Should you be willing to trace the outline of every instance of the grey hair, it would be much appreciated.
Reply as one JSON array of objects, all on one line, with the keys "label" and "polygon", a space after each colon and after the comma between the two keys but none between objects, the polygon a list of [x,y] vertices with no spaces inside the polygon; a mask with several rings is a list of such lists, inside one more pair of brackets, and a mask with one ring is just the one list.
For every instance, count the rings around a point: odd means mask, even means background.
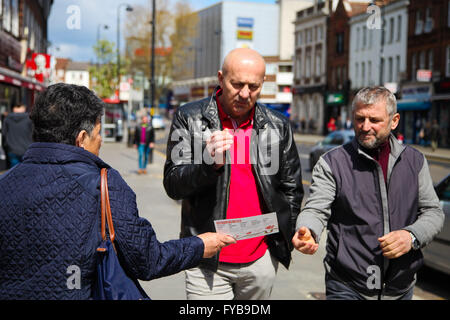
[{"label": "grey hair", "polygon": [[386,109],[389,116],[392,117],[397,111],[397,102],[396,98],[392,92],[386,88],[381,86],[377,86],[373,87],[364,87],[358,92],[353,100],[352,105],[352,112],[354,112],[357,104],[370,105],[374,104],[378,102],[383,98],[386,103]]}]

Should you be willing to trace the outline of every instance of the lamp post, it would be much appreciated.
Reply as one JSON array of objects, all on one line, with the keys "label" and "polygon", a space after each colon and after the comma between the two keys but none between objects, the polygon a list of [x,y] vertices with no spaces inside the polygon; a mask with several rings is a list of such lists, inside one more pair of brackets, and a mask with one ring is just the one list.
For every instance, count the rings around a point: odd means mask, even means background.
[{"label": "lamp post", "polygon": [[[97,45],[99,44],[100,38],[100,29],[103,28],[104,30],[108,30],[109,28],[109,26],[105,24],[98,24],[97,29]],[[97,55],[97,71],[99,67],[99,58]]]},{"label": "lamp post", "polygon": [[117,7],[117,74],[118,80],[117,78],[118,95],[118,99],[120,102],[120,70],[121,66],[120,53],[120,8],[124,6],[126,6],[126,11],[130,12],[133,11],[133,6],[132,8],[129,4],[123,3]]},{"label": "lamp post", "polygon": [[152,42],[151,51],[151,108],[155,108],[155,87],[156,89],[155,82],[155,40],[156,30],[155,32],[156,26],[156,1],[152,0],[152,32],[151,37],[152,35],[151,44]]}]

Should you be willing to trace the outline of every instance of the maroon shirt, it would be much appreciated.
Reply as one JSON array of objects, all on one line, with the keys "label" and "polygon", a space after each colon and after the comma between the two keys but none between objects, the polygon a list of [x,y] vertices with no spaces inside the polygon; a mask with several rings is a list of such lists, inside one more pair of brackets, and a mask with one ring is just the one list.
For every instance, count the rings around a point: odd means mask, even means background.
[{"label": "maroon shirt", "polygon": [[374,149],[370,149],[362,148],[379,163],[382,169],[384,177],[385,183],[387,183],[387,175],[389,159],[390,151],[391,151],[389,138],[388,137],[387,141],[382,144],[378,147]]}]

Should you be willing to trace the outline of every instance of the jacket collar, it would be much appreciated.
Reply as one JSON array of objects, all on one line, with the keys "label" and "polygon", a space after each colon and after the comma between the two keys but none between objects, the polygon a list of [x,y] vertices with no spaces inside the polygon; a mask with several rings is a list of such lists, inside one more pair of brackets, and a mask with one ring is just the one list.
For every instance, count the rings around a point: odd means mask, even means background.
[{"label": "jacket collar", "polygon": [[[390,143],[390,150],[391,148],[390,155],[393,156],[395,160],[396,159],[400,157],[401,153],[405,150],[406,147],[400,144],[392,132],[389,137]],[[367,158],[373,159],[373,158],[363,151],[358,142],[356,136],[355,136],[351,143],[355,150],[357,150],[358,154],[363,156]]]},{"label": "jacket collar", "polygon": [[[217,102],[217,92],[221,89],[219,85],[215,89],[213,94],[209,100],[209,102],[203,110],[203,116],[211,123],[213,128],[220,128],[221,124],[218,111]],[[262,128],[267,121],[268,123],[268,117],[266,112],[260,103],[257,102],[255,106],[255,111],[253,121],[254,121],[253,126],[255,128]]]},{"label": "jacket collar", "polygon": [[24,163],[56,164],[61,164],[77,162],[81,162],[101,168],[109,168],[111,167],[98,157],[82,148],[70,145],[59,143],[42,143],[40,142],[31,144],[24,156]]}]

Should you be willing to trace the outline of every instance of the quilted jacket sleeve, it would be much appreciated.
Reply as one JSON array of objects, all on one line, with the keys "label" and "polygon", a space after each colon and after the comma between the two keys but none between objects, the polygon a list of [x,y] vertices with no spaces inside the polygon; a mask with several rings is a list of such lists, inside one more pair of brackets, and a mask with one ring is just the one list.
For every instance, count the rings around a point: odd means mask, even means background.
[{"label": "quilted jacket sleeve", "polygon": [[197,237],[192,237],[169,241],[162,243],[158,241],[155,233],[149,221],[138,216],[138,212],[135,194],[122,178],[116,170],[110,169],[108,172],[108,183],[111,208],[116,236],[116,247],[118,243],[119,258],[125,270],[131,275],[142,280],[149,280],[174,274],[186,269],[194,267],[199,263],[204,251],[204,245],[202,240]]},{"label": "quilted jacket sleeve", "polygon": [[[194,194],[203,187],[217,183],[217,178],[221,175],[222,171],[216,171],[212,163],[208,164],[200,158],[197,162],[196,148],[192,144],[202,140],[191,136],[191,134],[188,121],[179,109],[174,117],[171,128],[167,145],[167,158],[164,169],[164,187],[169,197],[176,200],[180,200],[188,197]],[[203,156],[203,152],[199,155]]]}]

